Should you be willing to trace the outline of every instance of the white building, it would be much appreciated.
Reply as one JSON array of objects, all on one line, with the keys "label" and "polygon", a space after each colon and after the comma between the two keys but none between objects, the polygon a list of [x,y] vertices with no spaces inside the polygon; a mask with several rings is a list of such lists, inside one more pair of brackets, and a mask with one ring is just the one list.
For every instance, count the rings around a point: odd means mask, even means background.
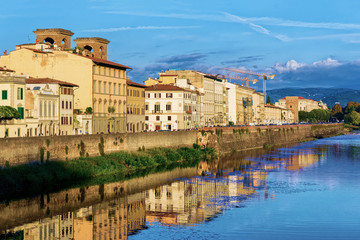
[{"label": "white building", "polygon": [[28,136],[46,135],[73,135],[74,133],[73,115],[74,99],[74,89],[77,85],[70,83],[48,78],[26,78],[27,97],[26,106],[26,112],[28,127]]},{"label": "white building", "polygon": [[21,137],[26,136],[26,128],[24,112],[25,104],[25,76],[14,76],[14,71],[1,67],[0,68],[0,106],[9,106],[18,110],[20,116],[18,119],[4,120],[6,119],[0,120],[0,137]]},{"label": "white building", "polygon": [[150,86],[145,89],[145,126],[146,130],[154,131],[155,130],[169,130],[188,129],[197,128],[199,124],[197,121],[197,92],[195,91],[186,89],[171,85],[167,85],[157,84],[159,85]]},{"label": "white building", "polygon": [[236,87],[237,88],[235,84],[228,82],[227,83],[226,81],[225,86],[227,88],[228,94],[227,98],[228,97],[227,103],[228,108],[227,112],[228,114],[227,119],[228,117],[228,122],[233,122],[236,126],[237,122],[237,115],[236,117],[237,109],[236,91]]}]

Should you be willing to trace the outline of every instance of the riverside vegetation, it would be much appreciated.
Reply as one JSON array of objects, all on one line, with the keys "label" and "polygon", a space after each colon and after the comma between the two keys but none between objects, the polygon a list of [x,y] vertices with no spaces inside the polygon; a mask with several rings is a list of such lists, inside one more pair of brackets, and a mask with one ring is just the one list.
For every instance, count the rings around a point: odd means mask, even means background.
[{"label": "riverside vegetation", "polygon": [[146,175],[150,173],[170,170],[179,167],[195,167],[201,161],[213,161],[216,157],[216,151],[212,148],[202,148],[198,145],[194,143],[193,148],[183,147],[178,149],[162,148],[148,149],[140,148],[138,152],[118,152],[96,157],[83,157],[78,159],[68,160],[63,162],[59,161],[47,161],[44,163],[35,163],[22,165],[11,167],[8,165],[4,168],[0,170],[0,199],[1,201],[32,196],[43,193],[48,193],[68,188],[89,185],[102,184],[108,182],[113,182]]}]

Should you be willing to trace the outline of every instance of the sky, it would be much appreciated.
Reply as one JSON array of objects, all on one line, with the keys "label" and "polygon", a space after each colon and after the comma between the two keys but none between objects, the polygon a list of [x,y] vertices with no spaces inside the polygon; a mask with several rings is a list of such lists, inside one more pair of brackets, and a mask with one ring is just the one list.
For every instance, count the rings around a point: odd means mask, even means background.
[{"label": "sky", "polygon": [[[63,0],[59,2],[52,2],[41,0],[14,0],[3,1],[0,10],[0,53],[14,50],[17,44],[36,42],[33,31],[39,28],[64,28],[74,32],[73,40],[78,37],[101,37],[109,40],[108,51],[108,60],[120,63],[133,68],[128,74],[131,80],[141,83],[149,77],[157,77],[158,72],[169,69],[196,70],[213,74],[234,74],[222,68],[235,68],[275,74],[275,79],[267,81],[268,89],[291,87],[339,87],[360,89],[360,1],[356,0],[246,0],[225,0],[221,1],[207,0],[97,0]],[[249,86],[261,91],[263,84],[259,83]]]}]

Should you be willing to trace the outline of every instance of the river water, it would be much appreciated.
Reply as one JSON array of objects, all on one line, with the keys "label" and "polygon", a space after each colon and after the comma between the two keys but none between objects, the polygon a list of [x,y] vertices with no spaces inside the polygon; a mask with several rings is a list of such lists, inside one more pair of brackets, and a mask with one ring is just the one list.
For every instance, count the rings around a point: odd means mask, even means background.
[{"label": "river water", "polygon": [[[122,193],[120,197],[107,198],[102,195],[98,200],[89,196],[78,196],[78,201],[71,205],[67,192],[65,204],[60,207],[60,203],[54,203],[56,195],[52,195],[48,202],[58,206],[56,215],[51,207],[46,209],[46,199],[30,213],[19,209],[28,209],[35,200],[26,200],[0,205],[0,222],[19,223],[6,229],[0,227],[0,239],[37,239],[41,240],[64,239],[68,240],[107,239],[240,239],[360,239],[360,134],[352,134],[308,142],[280,149],[265,151],[235,153],[213,163],[202,163],[195,169],[185,170],[193,177],[171,179],[165,184],[159,184],[135,193]],[[176,176],[175,172],[165,176]],[[156,175],[156,179],[160,179],[161,175]],[[37,210],[40,217],[36,218]],[[137,184],[142,184],[140,179]]]}]

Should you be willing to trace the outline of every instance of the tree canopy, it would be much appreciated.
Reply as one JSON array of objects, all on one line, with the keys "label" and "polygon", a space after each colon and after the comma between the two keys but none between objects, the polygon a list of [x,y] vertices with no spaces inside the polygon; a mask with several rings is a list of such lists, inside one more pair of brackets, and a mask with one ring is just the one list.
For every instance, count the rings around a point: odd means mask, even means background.
[{"label": "tree canopy", "polygon": [[19,112],[14,108],[10,106],[0,106],[0,120],[10,120],[15,118],[19,118],[20,116]]}]

